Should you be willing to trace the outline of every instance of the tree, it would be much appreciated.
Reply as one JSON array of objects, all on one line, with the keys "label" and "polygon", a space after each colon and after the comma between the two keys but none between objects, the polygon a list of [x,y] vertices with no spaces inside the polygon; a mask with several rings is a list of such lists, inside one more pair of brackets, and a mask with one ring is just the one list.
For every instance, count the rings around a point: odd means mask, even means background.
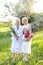
[{"label": "tree", "polygon": [[20,0],[15,7],[15,12],[16,12],[18,17],[23,18],[21,17],[26,16],[27,18],[31,15],[31,11],[32,5],[34,2],[34,0]]},{"label": "tree", "polygon": [[4,19],[5,19],[9,21],[13,21],[11,19],[16,16],[20,18],[20,19],[24,16],[28,17],[27,18],[31,15],[31,11],[32,5],[34,2],[34,0],[19,0],[18,3],[17,2],[15,6],[14,3],[6,1],[5,1],[4,5],[2,4],[3,5],[5,9],[4,14],[1,15],[3,20]]}]

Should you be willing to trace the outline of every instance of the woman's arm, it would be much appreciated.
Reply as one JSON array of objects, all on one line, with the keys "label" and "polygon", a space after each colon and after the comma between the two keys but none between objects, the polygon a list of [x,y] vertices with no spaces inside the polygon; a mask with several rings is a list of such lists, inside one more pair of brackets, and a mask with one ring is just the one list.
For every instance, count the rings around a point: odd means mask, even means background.
[{"label": "woman's arm", "polygon": [[29,41],[29,37],[27,38],[24,37],[24,34],[22,38],[24,42],[25,41]]},{"label": "woman's arm", "polygon": [[29,39],[30,41],[33,37],[32,30],[31,23],[29,26],[30,37]]},{"label": "woman's arm", "polygon": [[29,27],[29,31],[32,35],[32,28],[30,23]]},{"label": "woman's arm", "polygon": [[11,26],[13,27],[10,27],[11,31],[11,35],[14,36],[18,41],[19,36],[16,34],[15,27]]}]

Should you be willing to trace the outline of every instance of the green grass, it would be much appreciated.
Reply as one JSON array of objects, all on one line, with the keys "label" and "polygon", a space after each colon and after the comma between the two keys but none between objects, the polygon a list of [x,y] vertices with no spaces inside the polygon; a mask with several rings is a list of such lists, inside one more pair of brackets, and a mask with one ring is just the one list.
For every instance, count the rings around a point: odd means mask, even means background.
[{"label": "green grass", "polygon": [[[0,65],[11,65],[11,61],[12,53],[10,52],[11,42],[11,36],[9,31],[9,27],[11,26],[5,26],[1,25],[0,28]],[[16,65],[36,65],[36,64],[39,60],[43,60],[43,31],[40,31],[33,33],[34,37],[32,41],[32,53],[29,57],[29,63],[24,63],[22,60],[22,55],[20,56],[21,58],[19,61],[16,61]],[[39,63],[41,64],[37,64],[39,65],[43,65],[43,63]]]}]

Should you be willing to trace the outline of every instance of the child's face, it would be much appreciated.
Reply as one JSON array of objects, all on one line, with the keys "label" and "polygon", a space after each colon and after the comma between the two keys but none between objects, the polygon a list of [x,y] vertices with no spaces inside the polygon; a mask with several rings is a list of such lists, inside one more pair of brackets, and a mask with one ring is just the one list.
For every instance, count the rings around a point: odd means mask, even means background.
[{"label": "child's face", "polygon": [[24,28],[24,34],[28,33],[27,32],[26,28],[25,30]]}]

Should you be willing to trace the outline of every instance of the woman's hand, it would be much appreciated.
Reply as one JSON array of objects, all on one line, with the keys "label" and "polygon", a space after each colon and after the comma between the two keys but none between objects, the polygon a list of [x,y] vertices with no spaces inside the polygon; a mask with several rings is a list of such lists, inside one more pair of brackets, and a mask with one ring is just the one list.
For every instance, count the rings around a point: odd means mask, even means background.
[{"label": "woman's hand", "polygon": [[18,41],[19,36],[14,35],[16,36],[15,37]]},{"label": "woman's hand", "polygon": [[16,38],[18,41],[19,36],[17,36]]}]

